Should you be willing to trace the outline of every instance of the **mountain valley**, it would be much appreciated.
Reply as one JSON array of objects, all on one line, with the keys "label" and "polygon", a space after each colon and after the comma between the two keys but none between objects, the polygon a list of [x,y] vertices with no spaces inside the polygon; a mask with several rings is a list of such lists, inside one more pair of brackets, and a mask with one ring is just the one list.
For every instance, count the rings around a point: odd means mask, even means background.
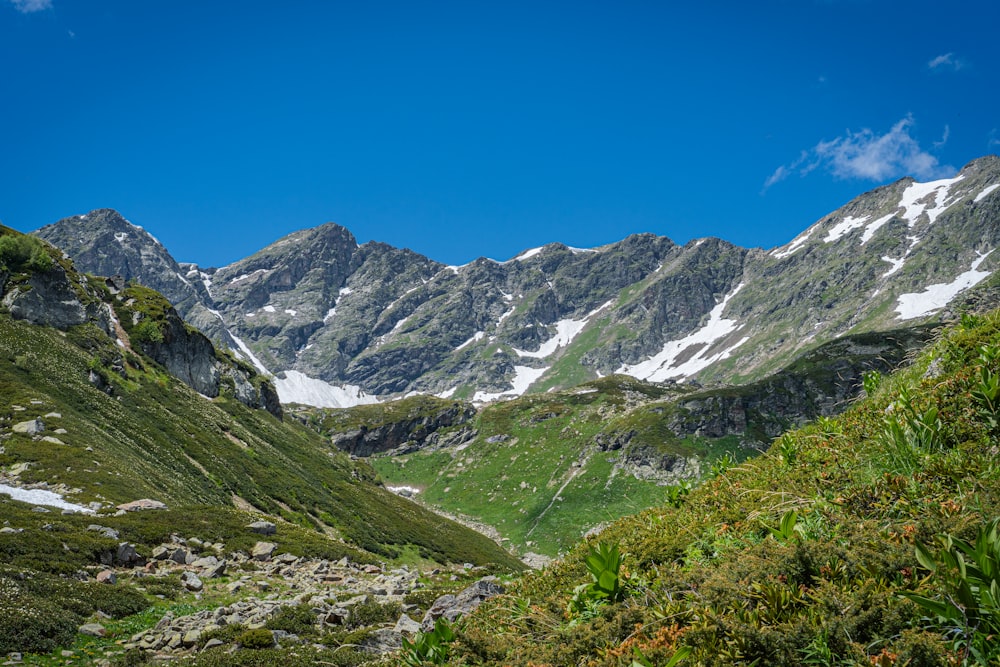
[{"label": "mountain valley", "polygon": [[[775,250],[745,249],[711,237],[680,245],[647,233],[592,250],[549,244],[502,262],[484,258],[456,267],[378,242],[359,244],[347,229],[331,223],[294,233],[225,268],[205,268],[176,261],[156,239],[109,208],[65,219],[28,236],[0,227],[0,554],[0,603],[16,612],[0,620],[0,652],[28,652],[30,664],[140,664],[156,656],[194,665],[420,663],[652,665],[690,658],[693,664],[806,664],[823,649],[868,665],[891,653],[910,665],[954,664],[953,633],[918,614],[919,602],[948,595],[914,544],[930,544],[941,534],[969,540],[996,512],[997,322],[1000,159],[986,156],[967,165],[956,177],[922,184],[908,178],[860,196]],[[626,559],[607,592],[594,568],[612,544]],[[429,655],[409,640],[447,643],[450,649]],[[964,626],[965,637],[985,651],[977,627]],[[525,564],[546,569],[522,577]]]}]

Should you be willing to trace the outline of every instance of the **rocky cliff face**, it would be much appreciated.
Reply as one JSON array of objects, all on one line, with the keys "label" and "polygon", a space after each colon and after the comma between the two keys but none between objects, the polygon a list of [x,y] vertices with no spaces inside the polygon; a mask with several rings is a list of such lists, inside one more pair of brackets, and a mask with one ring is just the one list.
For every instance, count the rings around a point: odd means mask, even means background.
[{"label": "rocky cliff face", "polygon": [[250,257],[218,270],[176,264],[156,242],[108,210],[68,218],[37,232],[62,246],[90,272],[130,274],[175,296],[184,319],[275,376],[283,401],[332,406],[418,392],[481,402],[572,385],[615,372],[651,381],[696,379],[728,382],[759,379],[787,364],[802,351],[847,334],[892,329],[937,318],[960,292],[990,275],[1000,260],[1000,158],[988,157],[970,163],[954,178],[922,184],[906,178],[861,196],[813,224],[789,244],[769,251],[741,248],[717,239],[700,239],[680,247],[665,238],[642,233],[604,247],[582,250],[555,244],[528,250],[505,262],[481,258],[461,267],[445,266],[421,255],[378,243],[358,244],[349,231],[332,223],[290,234]]},{"label": "rocky cliff face", "polygon": [[[111,372],[124,373],[123,355],[128,352],[140,352],[196,391],[210,397],[218,396],[225,381],[233,386],[235,396],[250,407],[262,407],[280,417],[282,413],[274,388],[251,368],[217,353],[211,341],[202,333],[185,322],[166,298],[153,290],[140,286],[126,286],[125,281],[90,277],[77,272],[72,262],[51,245],[46,250],[49,260],[44,267],[21,268],[0,267],[0,303],[12,318],[65,331],[76,326],[94,324],[117,345],[118,352],[107,362]],[[20,236],[13,230],[0,227],[0,238]],[[93,382],[103,385],[97,372]]]}]

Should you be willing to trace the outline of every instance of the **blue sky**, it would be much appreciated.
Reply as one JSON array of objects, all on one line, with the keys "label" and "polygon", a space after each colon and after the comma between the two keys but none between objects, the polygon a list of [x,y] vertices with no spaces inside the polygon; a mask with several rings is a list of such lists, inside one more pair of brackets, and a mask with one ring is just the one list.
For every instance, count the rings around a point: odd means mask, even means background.
[{"label": "blue sky", "polygon": [[556,241],[579,247],[597,246],[637,232],[655,232],[680,242],[712,235],[746,246],[774,247],[863,191],[906,175],[925,180],[952,174],[971,159],[1000,151],[1000,60],[997,49],[1000,3],[851,0],[792,0],[749,2],[387,2],[80,0],[0,0],[0,222],[24,231],[96,208],[112,207],[157,236],[179,260],[218,266],[242,258],[288,232],[334,220],[362,240],[379,240],[457,265],[483,255],[505,260],[526,248]]}]

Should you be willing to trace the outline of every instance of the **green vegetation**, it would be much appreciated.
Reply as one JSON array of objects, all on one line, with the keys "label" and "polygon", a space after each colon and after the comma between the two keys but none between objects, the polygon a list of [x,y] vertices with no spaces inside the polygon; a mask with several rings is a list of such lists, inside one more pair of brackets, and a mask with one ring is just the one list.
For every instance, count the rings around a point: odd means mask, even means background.
[{"label": "green vegetation", "polygon": [[436,619],[434,629],[428,632],[419,632],[412,642],[404,637],[403,641],[402,657],[406,664],[412,667],[420,667],[426,663],[437,664],[443,664],[447,659],[449,651],[449,644],[454,640],[455,636],[450,624],[444,617]]},{"label": "green vegetation", "polygon": [[47,250],[45,243],[35,237],[15,233],[11,234],[8,228],[0,227],[0,270],[11,272],[30,272],[37,271],[44,272],[50,270],[54,263]]},{"label": "green vegetation", "polygon": [[[869,384],[870,395],[840,417],[823,419],[778,439],[768,454],[726,467],[675,504],[665,504],[613,523],[597,537],[583,542],[543,573],[531,574],[457,624],[447,664],[574,664],[598,666],[632,664],[907,665],[995,664],[1000,582],[1000,470],[989,400],[990,377],[1000,371],[994,351],[1000,349],[999,311],[951,329],[909,368]],[[594,560],[589,560],[598,544],[608,553],[615,546],[622,555],[621,576],[627,581],[620,599],[599,606],[584,617],[572,607],[582,578],[593,581]],[[897,447],[911,451],[901,464]]]}]

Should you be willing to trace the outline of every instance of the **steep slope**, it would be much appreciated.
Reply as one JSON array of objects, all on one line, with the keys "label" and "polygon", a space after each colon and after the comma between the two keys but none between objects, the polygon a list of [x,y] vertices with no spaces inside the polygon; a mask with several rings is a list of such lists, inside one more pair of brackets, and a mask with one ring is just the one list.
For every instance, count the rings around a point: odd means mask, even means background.
[{"label": "steep slope", "polygon": [[841,413],[861,391],[863,374],[891,371],[931,339],[930,327],[848,337],[817,347],[771,377],[741,386],[701,389],[688,385],[653,385],[622,376],[612,376],[568,390],[518,398],[482,408],[478,414],[463,402],[423,397],[339,410],[295,410],[292,414],[304,419],[343,450],[365,456],[390,487],[396,487],[430,505],[494,528],[517,552],[553,556],[570,547],[581,535],[611,520],[661,502],[696,482],[722,460],[737,461],[766,449],[774,437],[813,418]]},{"label": "steep slope", "polygon": [[[679,501],[618,521],[542,573],[527,576],[505,595],[490,601],[457,625],[448,664],[584,664],[609,667],[622,664],[773,665],[852,664],[901,665],[996,664],[1000,651],[995,632],[1000,619],[992,593],[998,587],[996,518],[1000,516],[1000,470],[996,455],[1000,366],[1000,312],[966,318],[909,368],[881,381],[870,397],[840,417],[824,420],[781,438],[768,454],[724,471]],[[609,556],[612,546],[624,557],[619,565]]]},{"label": "steep slope", "polygon": [[[770,251],[743,249],[717,239],[699,239],[681,247],[664,238],[643,233],[604,247],[582,250],[556,244],[530,249],[505,262],[481,258],[461,267],[445,266],[413,252],[371,242],[360,246],[347,230],[332,223],[288,235],[254,255],[217,271],[184,266],[200,301],[180,311],[191,323],[277,376],[276,384],[283,401],[338,407],[417,392],[484,402],[569,386],[617,372],[652,381],[696,379],[728,382],[759,379],[783,366],[802,350],[850,333],[886,330],[937,318],[959,293],[991,274],[1000,260],[993,250],[1000,240],[1000,158],[989,156],[970,163],[954,178],[922,184],[907,178],[861,196],[813,224],[789,244]],[[124,232],[90,228],[90,220],[114,217],[99,212],[67,219],[38,231],[47,239],[80,239],[74,250],[86,258],[87,271],[131,273],[147,283],[177,279],[176,270],[161,263],[157,244],[133,257],[101,250]]]},{"label": "steep slope", "polygon": [[101,276],[120,276],[126,280],[138,279],[145,285],[161,293],[185,316],[196,304],[209,302],[210,298],[202,281],[195,276],[186,276],[187,271],[178,264],[160,242],[142,228],[129,222],[116,211],[109,209],[100,209],[38,229],[35,234],[65,251],[82,270]]},{"label": "steep slope", "polygon": [[[250,404],[266,402],[268,382],[249,369],[218,354],[200,333],[182,324],[163,297],[144,287],[129,287],[117,292],[102,280],[82,276],[52,247],[4,228],[0,229],[0,393],[0,430],[3,483],[22,488],[37,485],[65,494],[69,502],[103,513],[120,504],[151,497],[184,514],[186,508],[200,516],[235,507],[272,515],[341,538],[373,553],[394,557],[409,549],[440,561],[514,563],[490,541],[391,494],[376,483],[373,470],[332,449],[310,431]],[[189,374],[190,388],[167,373],[172,367]]]}]

